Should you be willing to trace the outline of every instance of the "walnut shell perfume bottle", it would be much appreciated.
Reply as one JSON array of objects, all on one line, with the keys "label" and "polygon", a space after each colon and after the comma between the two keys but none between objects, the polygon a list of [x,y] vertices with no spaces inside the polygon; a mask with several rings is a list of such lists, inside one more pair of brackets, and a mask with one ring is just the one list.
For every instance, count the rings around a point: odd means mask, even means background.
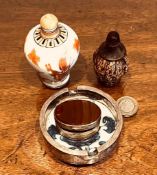
[{"label": "walnut shell perfume bottle", "polygon": [[52,14],[47,14],[43,16],[42,16],[40,20],[40,24],[31,29],[27,35],[24,47],[24,52],[27,59],[31,66],[37,70],[40,80],[47,86],[51,88],[60,88],[65,85],[68,81],[70,77],[70,71],[73,66],[76,62],[79,54],[80,46],[78,38],[76,33],[67,25],[58,21],[57,17]]},{"label": "walnut shell perfume bottle", "polygon": [[126,49],[122,42],[121,43],[120,38],[118,32],[114,31],[110,31],[112,32],[109,32],[106,39],[94,53],[93,56],[94,68],[98,81],[104,85],[105,86],[109,87],[114,86],[119,82],[121,78],[127,71],[128,70],[127,57]]}]

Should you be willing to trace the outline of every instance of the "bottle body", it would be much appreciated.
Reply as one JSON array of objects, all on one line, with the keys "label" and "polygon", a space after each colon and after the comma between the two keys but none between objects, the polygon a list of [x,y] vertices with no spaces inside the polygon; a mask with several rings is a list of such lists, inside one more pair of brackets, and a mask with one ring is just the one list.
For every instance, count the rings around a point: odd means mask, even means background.
[{"label": "bottle body", "polygon": [[112,31],[108,33],[106,40],[102,43],[101,44],[98,49],[94,52],[93,57],[94,68],[98,81],[104,85],[108,87],[115,86],[120,80],[122,76],[126,73],[128,69],[127,58],[127,54],[126,49],[124,45],[120,40],[120,37],[117,31]]},{"label": "bottle body", "polygon": [[79,54],[80,47],[78,38],[76,34],[70,27],[63,23],[59,22],[58,24],[59,34],[53,38],[45,38],[41,35],[41,31],[42,29],[40,25],[35,26],[33,29],[31,29],[26,38],[25,47],[24,45],[24,50],[26,58],[33,68],[35,68],[38,73],[39,77],[42,82],[42,83],[51,88],[60,88],[65,85],[68,81],[70,77],[70,71],[73,66],[76,62]]},{"label": "bottle body", "polygon": [[116,86],[115,85],[119,82],[121,78],[127,71],[128,70],[127,57],[125,56],[120,59],[116,60],[107,60],[103,58],[95,52],[93,56],[94,68],[98,81],[104,85],[108,87]]}]

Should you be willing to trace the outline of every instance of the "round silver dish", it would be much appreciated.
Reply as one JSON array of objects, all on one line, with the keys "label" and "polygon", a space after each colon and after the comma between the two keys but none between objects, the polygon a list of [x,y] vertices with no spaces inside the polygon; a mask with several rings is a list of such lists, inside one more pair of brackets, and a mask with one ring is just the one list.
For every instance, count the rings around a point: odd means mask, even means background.
[{"label": "round silver dish", "polygon": [[[92,164],[97,162],[108,156],[114,147],[117,140],[120,134],[122,127],[123,123],[123,119],[121,113],[117,104],[115,100],[109,95],[98,89],[92,87],[86,86],[79,86],[74,90],[70,90],[66,88],[51,96],[44,104],[41,110],[40,117],[40,124],[41,130],[45,138],[52,147],[52,151],[55,157],[67,163],[72,164],[79,165]],[[99,129],[95,135],[88,139],[83,141],[74,141],[60,134],[57,129],[54,118],[54,110],[57,105],[67,99],[78,99],[89,100],[97,104],[101,109],[101,117],[99,127]]]}]

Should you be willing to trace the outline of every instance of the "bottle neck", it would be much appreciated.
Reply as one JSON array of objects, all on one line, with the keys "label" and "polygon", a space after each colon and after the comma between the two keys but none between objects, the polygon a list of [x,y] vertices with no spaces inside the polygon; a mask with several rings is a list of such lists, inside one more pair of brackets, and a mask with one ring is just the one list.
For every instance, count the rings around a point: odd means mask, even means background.
[{"label": "bottle neck", "polygon": [[41,36],[46,39],[51,38],[55,38],[60,34],[60,30],[57,26],[57,28],[53,30],[48,30],[41,28]]}]

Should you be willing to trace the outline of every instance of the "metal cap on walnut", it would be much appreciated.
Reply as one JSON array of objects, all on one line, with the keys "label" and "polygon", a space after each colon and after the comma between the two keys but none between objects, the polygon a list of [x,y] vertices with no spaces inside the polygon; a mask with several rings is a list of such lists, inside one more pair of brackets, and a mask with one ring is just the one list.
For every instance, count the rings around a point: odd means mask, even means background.
[{"label": "metal cap on walnut", "polygon": [[120,44],[120,40],[119,33],[115,31],[110,31],[112,32],[109,32],[107,36],[106,41],[107,46],[111,47],[115,47]]},{"label": "metal cap on walnut", "polygon": [[105,41],[101,44],[97,52],[97,56],[99,56],[105,59],[106,60],[112,61],[116,61],[121,59],[125,57],[127,55],[126,50],[126,49],[123,43],[121,42],[119,33],[115,31],[110,31],[107,36]]},{"label": "metal cap on walnut", "polygon": [[58,24],[58,20],[56,16],[52,14],[46,14],[42,16],[40,20],[40,24],[42,28],[43,29],[47,31],[53,31],[57,28]]}]

